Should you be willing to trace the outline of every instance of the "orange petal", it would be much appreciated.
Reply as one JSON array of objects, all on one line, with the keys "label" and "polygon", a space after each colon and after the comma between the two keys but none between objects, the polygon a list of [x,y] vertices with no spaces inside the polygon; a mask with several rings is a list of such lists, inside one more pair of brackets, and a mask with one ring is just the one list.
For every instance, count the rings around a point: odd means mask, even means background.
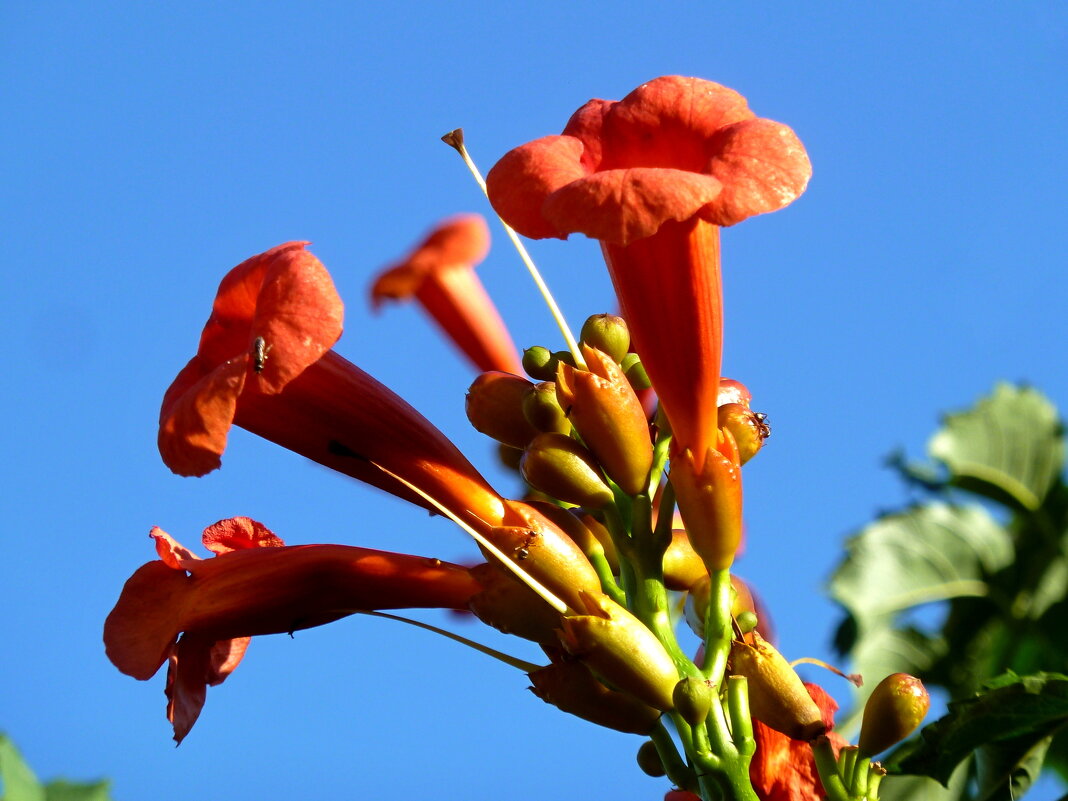
[{"label": "orange petal", "polygon": [[744,97],[735,91],[719,84],[701,79],[681,76],[664,76],[650,81],[635,89],[611,109],[604,122],[604,156],[601,168],[651,166],[670,167],[697,172],[706,172],[710,138],[723,126],[755,117]]},{"label": "orange petal", "polygon": [[259,522],[247,517],[235,517],[222,520],[206,528],[202,536],[202,542],[207,549],[217,554],[221,554],[236,550],[265,547],[281,547],[285,545],[284,541]]},{"label": "orange petal", "polygon": [[544,217],[558,229],[581,232],[592,238],[620,245],[651,236],[668,220],[681,221],[688,219],[717,196],[722,188],[719,181],[711,176],[671,169],[655,168],[638,168],[601,171],[574,181],[562,187],[547,198],[543,208]]},{"label": "orange petal", "polygon": [[563,186],[585,176],[587,172],[581,162],[584,147],[582,141],[570,136],[547,136],[516,148],[506,153],[488,173],[486,181],[489,198],[496,212],[515,230],[530,238],[566,238],[573,228],[558,228],[542,216],[542,205],[548,196]]},{"label": "orange petal", "polygon": [[804,148],[794,132],[788,126],[766,119],[753,119],[726,127],[714,137],[715,152],[709,171],[723,183],[724,190],[702,213],[702,217],[718,225],[732,225],[754,215],[776,210],[789,204],[803,192],[811,176],[812,168]]},{"label": "orange petal", "polygon": [[151,678],[168,657],[180,630],[184,607],[172,601],[182,597],[189,590],[192,580],[182,571],[174,569],[161,561],[154,561],[141,566],[126,582],[116,606],[107,617],[104,628],[105,651],[110,661],[122,672],[142,681]]}]

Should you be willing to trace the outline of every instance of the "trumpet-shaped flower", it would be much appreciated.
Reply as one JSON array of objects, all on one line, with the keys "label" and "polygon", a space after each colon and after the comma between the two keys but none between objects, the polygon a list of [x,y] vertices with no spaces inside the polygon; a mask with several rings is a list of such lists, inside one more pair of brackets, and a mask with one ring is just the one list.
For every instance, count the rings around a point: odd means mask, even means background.
[{"label": "trumpet-shaped flower", "polygon": [[501,500],[459,450],[416,410],[368,374],[329,349],[341,334],[342,305],[325,267],[298,241],[273,248],[238,265],[222,280],[197,353],[176,378],[165,395],[160,414],[159,448],[165,464],[180,475],[202,475],[219,467],[231,424],[236,424],[319,463],[421,505],[428,503],[402,482],[379,469],[379,465],[439,500],[448,508],[489,520],[499,520],[504,513]]},{"label": "trumpet-shaped flower", "polygon": [[384,301],[414,298],[449,338],[480,371],[493,370],[521,374],[522,369],[518,353],[498,312],[474,271],[474,267],[484,259],[489,247],[489,232],[483,217],[476,214],[463,214],[442,221],[404,260],[380,272],[371,289],[372,306],[377,310]]},{"label": "trumpet-shaped flower", "polygon": [[667,75],[640,86],[621,101],[591,100],[575,112],[560,135],[543,137],[508,152],[488,174],[487,183],[492,206],[517,231],[532,238],[565,237],[577,231],[599,240],[635,347],[670,420],[678,449],[690,448],[700,469],[705,453],[714,443],[722,338],[722,302],[718,228],[787,205],[804,190],[812,170],[802,145],[788,126],[756,117],[740,94],[718,84],[694,78]]},{"label": "trumpet-shaped flower", "polygon": [[239,664],[251,636],[287,632],[322,625],[359,611],[419,607],[464,609],[481,587],[467,568],[427,558],[340,545],[285,546],[282,540],[256,521],[241,517],[221,521],[205,529],[202,542],[215,556],[203,561],[157,527],[151,531],[159,558],[140,567],[126,583],[116,605],[105,622],[104,641],[108,658],[124,673],[142,680],[150,679],[165,662],[169,662],[167,684],[168,718],[174,726],[175,739],[180,742],[195,723],[205,700],[207,686],[220,684]]}]

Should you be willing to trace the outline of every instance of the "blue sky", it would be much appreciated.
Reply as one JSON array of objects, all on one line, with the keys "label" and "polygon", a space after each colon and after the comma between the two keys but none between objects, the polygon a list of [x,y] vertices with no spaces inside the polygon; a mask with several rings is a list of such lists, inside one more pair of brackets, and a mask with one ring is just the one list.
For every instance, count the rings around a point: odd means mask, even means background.
[{"label": "blue sky", "polygon": [[[493,468],[492,446],[465,424],[462,395],[473,376],[412,307],[369,313],[368,281],[442,216],[488,208],[458,159],[437,137],[463,125],[473,157],[485,169],[514,145],[560,130],[571,112],[590,97],[618,98],[658,74],[686,74],[718,81],[744,93],[757,113],[792,125],[815,164],[811,188],[793,207],[725,231],[726,373],[746,382],[775,427],[770,445],[747,469],[748,552],[737,569],[764,593],[787,657],[827,656],[836,610],[820,593],[847,533],[909,497],[881,461],[895,446],[919,457],[940,413],[967,405],[1001,379],[1026,380],[1068,407],[1068,373],[1064,368],[1068,59],[1068,11],[1060,2],[808,3],[413,3],[8,3],[0,12],[2,232],[7,245],[1,320],[6,378],[2,397],[5,530],[0,541],[0,722],[42,776],[112,777],[117,799],[363,797],[656,799],[667,784],[643,777],[632,762],[639,740],[565,717],[528,694],[524,676],[439,638],[383,620],[356,618],[289,637],[259,638],[227,684],[210,691],[204,715],[177,751],[163,716],[163,676],[142,684],[118,673],[103,657],[100,626],[129,573],[153,555],[146,531],[156,523],[190,546],[218,518],[249,514],[293,543],[334,541],[462,560],[474,551],[450,525],[239,431],[233,434],[222,470],[200,480],[173,477],[155,453],[155,423],[162,391],[193,352],[219,278],[243,258],[290,239],[310,239],[347,302],[346,332],[337,349],[419,407],[507,492],[510,480]],[[614,305],[596,245],[579,237],[530,248],[573,325]],[[561,345],[519,262],[496,227],[494,248],[480,272],[520,345]],[[534,651],[469,626],[465,631],[531,659]]]}]

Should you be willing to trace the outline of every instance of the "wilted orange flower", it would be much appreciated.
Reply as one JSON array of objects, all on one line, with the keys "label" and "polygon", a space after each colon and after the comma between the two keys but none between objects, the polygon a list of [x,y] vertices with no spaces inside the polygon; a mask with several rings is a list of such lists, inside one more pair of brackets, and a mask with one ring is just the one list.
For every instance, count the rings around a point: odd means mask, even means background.
[{"label": "wilted orange flower", "polygon": [[756,117],[740,94],[718,84],[694,78],[667,75],[640,86],[621,101],[591,100],[574,113],[561,135],[544,137],[508,152],[489,173],[487,183],[493,208],[516,230],[532,238],[565,237],[577,231],[599,239],[635,346],[671,423],[677,449],[689,448],[700,470],[707,450],[714,445],[722,337],[722,303],[718,227],[786,206],[804,190],[812,170],[802,145],[788,126]]},{"label": "wilted orange flower", "polygon": [[299,241],[275,247],[238,265],[222,280],[196,355],[178,375],[165,395],[160,413],[159,448],[165,464],[180,475],[202,475],[219,467],[231,424],[236,424],[319,463],[424,506],[428,503],[395,479],[378,469],[372,461],[420,488],[450,508],[495,521],[505,513],[500,499],[458,449],[434,426],[395,393],[330,349],[342,331],[342,303],[324,266]]},{"label": "wilted orange flower", "polygon": [[522,366],[514,344],[497,310],[474,271],[474,267],[484,259],[489,247],[489,232],[483,217],[477,214],[465,214],[452,217],[442,222],[403,260],[380,273],[371,288],[372,305],[376,310],[387,299],[401,300],[414,297],[451,340],[481,372],[498,370],[521,375]]},{"label": "wilted orange flower", "polygon": [[324,624],[359,611],[420,607],[466,609],[469,598],[482,589],[467,568],[433,559],[341,545],[287,546],[263,525],[246,517],[223,520],[205,529],[202,543],[216,556],[202,561],[158,527],[151,531],[159,558],[140,567],[128,580],[103,629],[107,656],[122,672],[142,680],[150,679],[165,661],[169,662],[167,682],[168,719],[174,724],[175,740],[180,742],[192,727],[205,701],[206,687],[221,683],[238,665],[252,635],[284,633]]}]

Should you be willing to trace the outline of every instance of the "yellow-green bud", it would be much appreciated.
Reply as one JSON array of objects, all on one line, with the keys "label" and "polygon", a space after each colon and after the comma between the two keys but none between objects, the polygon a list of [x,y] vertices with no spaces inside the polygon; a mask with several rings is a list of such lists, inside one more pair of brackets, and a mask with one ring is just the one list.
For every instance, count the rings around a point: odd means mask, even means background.
[{"label": "yellow-green bud", "polygon": [[755,632],[750,635],[754,641],[751,645],[740,641],[732,641],[730,661],[732,673],[747,677],[749,684],[750,709],[753,717],[773,729],[794,739],[809,741],[827,731],[821,711],[811,697],[793,668],[777,650]]},{"label": "yellow-green bud", "polygon": [[539,381],[551,380],[555,375],[556,363],[551,351],[541,346],[533,346],[524,351],[522,359],[522,366],[530,377]]},{"label": "yellow-green bud", "polygon": [[565,435],[557,433],[541,433],[533,439],[525,451],[520,464],[520,470],[525,480],[532,486],[556,499],[577,505],[600,509],[614,500],[614,495],[603,479],[599,468],[592,456],[581,444]]},{"label": "yellow-green bud", "polygon": [[659,753],[654,743],[650,740],[643,743],[637,752],[636,759],[639,767],[646,775],[657,778],[667,775]]},{"label": "yellow-green bud", "polygon": [[583,606],[579,614],[564,616],[560,632],[561,643],[568,652],[579,659],[605,682],[632,695],[648,705],[664,711],[670,711],[674,705],[672,694],[678,679],[678,673],[673,660],[653,633],[632,613],[603,594],[597,595],[585,592],[580,594]]},{"label": "yellow-green bud", "polygon": [[708,681],[694,677],[687,677],[680,680],[676,685],[673,691],[673,698],[676,709],[682,716],[684,720],[692,726],[698,726],[707,718],[712,702],[712,688]]},{"label": "yellow-green bud", "polygon": [[886,677],[875,687],[865,706],[859,742],[860,756],[867,758],[883,751],[910,735],[920,724],[928,711],[930,703],[929,695],[919,679],[904,673],[895,673]]},{"label": "yellow-green bud", "polygon": [[621,361],[620,365],[627,379],[631,385],[636,391],[649,389],[652,385],[647,373],[641,363],[640,358],[637,353],[628,353]]},{"label": "yellow-green bud", "polygon": [[621,317],[609,314],[597,314],[589,317],[582,326],[580,334],[581,343],[591,346],[607,354],[618,364],[628,353],[630,346],[630,334],[625,320]]},{"label": "yellow-green bud", "polygon": [[555,432],[569,435],[572,427],[558,401],[555,382],[545,381],[535,385],[524,397],[522,404],[523,413],[528,422],[536,429],[541,432]]}]

